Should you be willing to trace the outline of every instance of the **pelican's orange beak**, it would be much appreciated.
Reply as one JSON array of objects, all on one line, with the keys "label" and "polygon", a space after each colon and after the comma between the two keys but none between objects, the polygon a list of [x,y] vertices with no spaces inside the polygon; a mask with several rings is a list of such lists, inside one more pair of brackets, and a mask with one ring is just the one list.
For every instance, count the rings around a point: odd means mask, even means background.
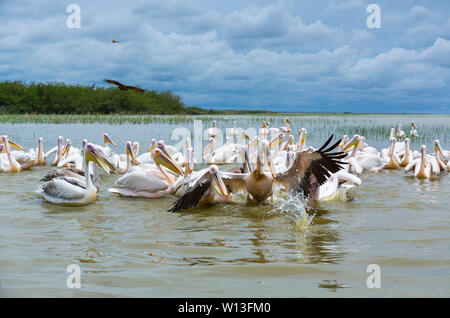
[{"label": "pelican's orange beak", "polygon": [[92,161],[96,163],[108,173],[112,172],[116,174],[118,173],[118,172],[115,166],[100,150],[96,149],[94,145],[93,145],[89,143],[85,146],[86,156],[86,162]]},{"label": "pelican's orange beak", "polygon": [[105,133],[104,136],[104,144],[106,145],[108,143],[113,144],[111,145],[116,146],[116,143],[111,139],[107,133]]},{"label": "pelican's orange beak", "polygon": [[12,141],[8,139],[8,142],[10,146],[16,149],[21,150],[25,150],[24,148],[13,141]]},{"label": "pelican's orange beak", "polygon": [[177,163],[172,160],[169,156],[164,153],[161,149],[157,148],[152,152],[152,156],[155,163],[159,164],[165,167],[171,171],[179,175],[184,175],[184,174],[183,170],[179,167]]}]

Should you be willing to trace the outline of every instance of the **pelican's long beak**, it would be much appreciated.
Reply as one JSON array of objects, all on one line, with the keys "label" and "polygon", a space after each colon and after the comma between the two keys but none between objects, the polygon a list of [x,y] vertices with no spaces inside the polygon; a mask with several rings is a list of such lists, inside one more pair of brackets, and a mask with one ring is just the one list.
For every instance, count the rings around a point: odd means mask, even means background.
[{"label": "pelican's long beak", "polygon": [[110,138],[108,134],[105,133],[104,136],[104,144],[106,145],[108,143],[113,144],[111,145],[116,146],[116,143]]},{"label": "pelican's long beak", "polygon": [[248,147],[249,146],[245,146],[244,151],[244,163],[246,167],[248,172],[251,172],[253,170],[252,165],[249,158]]},{"label": "pelican's long beak", "polygon": [[352,146],[357,147],[358,147],[360,140],[359,142],[359,138],[357,138],[353,137],[347,144],[346,146],[345,144],[343,151],[346,151],[352,147]]},{"label": "pelican's long beak", "polygon": [[435,151],[440,153],[443,159],[446,160],[446,156],[443,152],[443,151],[438,140],[436,140],[434,144],[435,144]]},{"label": "pelican's long beak", "polygon": [[117,169],[113,163],[99,150],[95,148],[92,144],[88,143],[85,147],[86,155],[86,160],[87,162],[92,161],[96,163],[105,170],[106,174],[112,172],[116,174],[118,173]]},{"label": "pelican's long beak", "polygon": [[182,169],[180,168],[176,162],[174,162],[172,158],[164,153],[160,148],[154,150],[153,154],[153,158],[154,162],[161,165],[165,167],[171,171],[179,175],[183,175],[184,173]]},{"label": "pelican's long beak", "polygon": [[126,146],[126,152],[129,156],[130,154],[131,162],[137,165],[141,164],[141,162],[140,162],[136,159],[135,154],[131,147],[131,143],[127,143]]},{"label": "pelican's long beak", "polygon": [[170,154],[167,151],[165,147],[164,143],[161,143],[162,141],[157,145],[158,149],[160,149],[167,157],[171,158]]},{"label": "pelican's long beak", "polygon": [[213,187],[216,191],[218,193],[222,196],[226,198],[228,198],[229,194],[228,190],[219,173],[217,170],[213,170],[211,173],[212,177],[212,183],[211,183]]},{"label": "pelican's long beak", "polygon": [[256,135],[247,145],[249,147],[254,146],[258,146],[259,139]]},{"label": "pelican's long beak", "polygon": [[286,123],[292,125],[293,127],[293,123],[288,119],[286,119]]},{"label": "pelican's long beak", "polygon": [[276,146],[281,144],[284,140],[284,135],[285,134],[281,133],[280,134],[272,139],[269,144],[269,148],[272,149]]},{"label": "pelican's long beak", "polygon": [[207,153],[208,151],[212,152],[214,148],[214,141],[212,141],[207,145],[206,145],[202,153],[203,158]]},{"label": "pelican's long beak", "polygon": [[299,135],[298,146],[303,145],[305,144],[306,136],[306,130],[307,129],[303,128],[299,131]]},{"label": "pelican's long beak", "polygon": [[147,152],[152,152],[155,148],[156,144],[156,140],[154,138],[153,140],[152,138],[151,143],[148,149],[147,148]]},{"label": "pelican's long beak", "polygon": [[245,131],[242,131],[242,136],[245,144],[249,142],[250,141],[250,137],[248,135]]},{"label": "pelican's long beak", "polygon": [[411,126],[415,129],[417,129],[416,125],[413,123],[415,122],[411,122]]},{"label": "pelican's long beak", "polygon": [[8,144],[12,147],[19,150],[26,150],[23,147],[12,141],[8,139]]},{"label": "pelican's long beak", "polygon": [[69,140],[67,140],[67,142],[63,149],[61,156],[63,156],[64,157],[70,150],[71,145],[71,141]]},{"label": "pelican's long beak", "polygon": [[185,174],[191,174],[194,170],[194,153],[192,148],[190,147],[186,149],[185,166]]}]

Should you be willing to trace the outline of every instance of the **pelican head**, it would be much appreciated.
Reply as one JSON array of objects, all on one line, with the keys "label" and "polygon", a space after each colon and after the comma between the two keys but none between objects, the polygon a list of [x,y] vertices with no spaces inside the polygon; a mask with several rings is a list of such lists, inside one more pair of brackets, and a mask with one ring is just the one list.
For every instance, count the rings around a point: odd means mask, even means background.
[{"label": "pelican head", "polygon": [[212,125],[213,128],[216,128],[216,122],[217,121],[213,120]]},{"label": "pelican head", "polygon": [[413,129],[417,129],[416,125],[415,124],[413,120],[411,123],[411,125]]},{"label": "pelican head", "polygon": [[107,143],[109,143],[113,145],[114,146],[116,146],[116,143],[111,139],[107,133],[104,133],[103,138],[104,144],[106,148]]},{"label": "pelican head", "polygon": [[136,158],[135,151],[133,151],[132,143],[129,141],[127,141],[126,144],[126,152],[127,156],[130,156],[131,162],[132,162],[137,165],[141,164],[138,162]]},{"label": "pelican head", "polygon": [[435,139],[437,140],[434,140],[434,146],[436,154],[436,158],[438,153],[442,156],[444,160],[446,159],[446,155],[444,155],[442,148],[441,148],[439,140]]},{"label": "pelican head", "polygon": [[134,143],[133,141],[132,147],[135,155],[136,157],[139,153],[139,142],[135,141]]},{"label": "pelican head", "polygon": [[219,168],[215,165],[211,165],[209,169],[209,171],[211,175],[211,184],[218,194],[226,198],[228,198],[230,194],[231,195],[228,191],[226,186],[223,181],[220,175]]},{"label": "pelican head", "polygon": [[156,140],[154,139],[152,139],[149,147],[147,150],[147,152],[151,152],[155,149],[156,145]]},{"label": "pelican head", "polygon": [[243,129],[241,133],[242,139],[243,144],[247,144],[250,140],[250,138],[247,133],[246,133]]},{"label": "pelican head", "polygon": [[165,167],[171,171],[178,175],[182,175],[184,174],[183,170],[179,167],[177,163],[173,161],[173,159],[165,153],[159,148],[157,148],[152,151],[152,157],[153,161],[157,164]]},{"label": "pelican head", "polygon": [[360,143],[360,136],[358,135],[354,135],[352,139],[345,145],[343,151],[346,151],[352,147],[354,147],[354,149],[357,149]]},{"label": "pelican head", "polygon": [[389,141],[390,140],[391,142],[391,138],[392,140],[395,136],[395,128],[391,128],[390,133]]},{"label": "pelican head", "polygon": [[302,151],[302,149],[305,143],[307,130],[305,128],[301,128],[298,133],[299,134],[299,138],[298,143],[297,145],[299,149],[298,151]]},{"label": "pelican head", "polygon": [[171,158],[170,154],[167,151],[165,146],[165,142],[163,140],[159,140],[161,141],[158,141],[156,145],[157,149],[159,149],[167,156]]},{"label": "pelican head", "polygon": [[95,162],[96,163],[105,170],[105,172],[109,174],[111,172],[117,174],[118,172],[115,166],[103,153],[103,152],[96,148],[93,144],[89,143],[88,142],[85,146],[85,156],[86,164],[87,164],[91,161]]},{"label": "pelican head", "polygon": [[290,125],[293,126],[292,122],[287,118],[285,118],[285,123]]},{"label": "pelican head", "polygon": [[64,157],[65,156],[69,153],[71,145],[71,141],[72,140],[68,139],[66,140],[66,144],[63,149],[61,155],[62,156]]},{"label": "pelican head", "polygon": [[19,145],[15,142],[11,140],[9,140],[8,136],[4,135],[2,137],[1,135],[2,141],[2,142],[5,146],[5,151],[6,149],[7,148],[12,147],[19,150],[26,150],[21,146]]}]

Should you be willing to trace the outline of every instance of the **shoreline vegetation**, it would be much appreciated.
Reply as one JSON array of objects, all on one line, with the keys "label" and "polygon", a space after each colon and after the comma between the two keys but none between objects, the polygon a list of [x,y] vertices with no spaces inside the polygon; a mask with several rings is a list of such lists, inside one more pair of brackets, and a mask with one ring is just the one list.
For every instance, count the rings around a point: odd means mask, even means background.
[{"label": "shoreline vegetation", "polygon": [[[361,113],[343,112],[339,113],[327,112],[320,113],[302,112],[278,112],[259,110],[227,110],[207,109],[194,106],[188,106],[183,103],[180,96],[174,94],[170,91],[160,92],[147,90],[143,93],[135,91],[122,91],[114,86],[106,88],[102,87],[75,85],[70,85],[63,83],[38,83],[32,82],[28,84],[21,81],[0,81],[0,123],[51,123],[56,124],[75,123],[146,124],[163,120],[172,123],[186,122],[194,117],[204,120],[222,119],[227,120],[229,116],[250,115],[255,118],[297,116],[360,116],[365,117],[389,115],[389,116],[404,115],[410,116],[415,115],[426,116],[434,114],[425,113],[421,114],[383,113]],[[447,117],[449,114],[440,114]]]},{"label": "shoreline vegetation", "polygon": [[131,90],[127,91],[120,90],[114,86],[106,88],[102,87],[75,85],[70,85],[63,83],[39,83],[33,82],[26,84],[21,81],[2,81],[0,85],[0,114],[30,114],[63,115],[104,115],[108,114],[125,115],[183,115],[234,114],[256,114],[273,113],[269,111],[235,110],[224,110],[206,109],[194,106],[187,106],[181,100],[181,96],[174,94],[170,91],[159,92],[154,90],[145,90],[143,93]]}]

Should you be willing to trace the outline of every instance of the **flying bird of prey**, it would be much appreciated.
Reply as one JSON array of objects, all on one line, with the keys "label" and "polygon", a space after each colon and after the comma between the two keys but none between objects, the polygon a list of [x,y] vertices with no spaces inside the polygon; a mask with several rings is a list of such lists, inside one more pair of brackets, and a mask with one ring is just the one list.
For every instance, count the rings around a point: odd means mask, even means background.
[{"label": "flying bird of prey", "polygon": [[119,43],[120,45],[120,41],[114,40],[115,39],[111,40],[111,43]]},{"label": "flying bird of prey", "polygon": [[137,87],[126,85],[123,84],[117,81],[113,80],[109,80],[105,79],[104,81],[111,84],[115,85],[121,90],[125,90],[123,91],[130,90],[135,90],[139,92],[143,93],[146,91],[142,89]]}]

